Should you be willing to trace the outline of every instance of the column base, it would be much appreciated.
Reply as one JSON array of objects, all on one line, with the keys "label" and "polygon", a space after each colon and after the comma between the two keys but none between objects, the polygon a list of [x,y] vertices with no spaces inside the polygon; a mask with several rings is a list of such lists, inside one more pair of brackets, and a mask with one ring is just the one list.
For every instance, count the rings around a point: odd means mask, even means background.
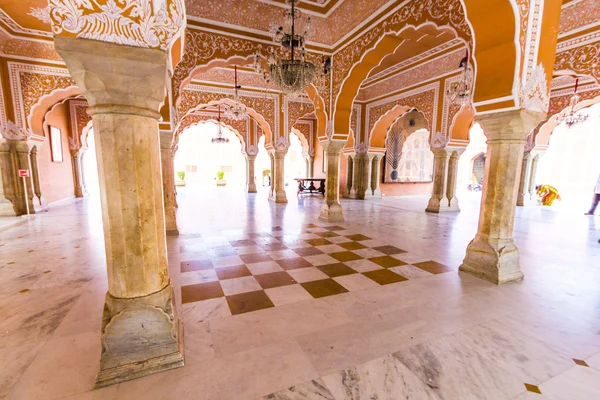
[{"label": "column base", "polygon": [[169,284],[165,289],[148,296],[131,299],[119,299],[107,294],[103,313],[102,332],[102,351],[100,363],[100,368],[95,381],[95,388],[103,387],[164,371],[184,366],[183,345],[183,327],[175,311],[173,303],[173,289]]},{"label": "column base", "polygon": [[249,185],[247,189],[248,191],[248,193],[257,193],[257,189],[255,184],[253,185]]},{"label": "column base", "polygon": [[324,203],[321,209],[319,219],[330,222],[344,222],[343,210],[339,203],[334,203],[330,205]]},{"label": "column base", "polygon": [[167,229],[166,231],[166,235],[169,236],[179,236],[179,232],[177,228],[173,229]]},{"label": "column base", "polygon": [[512,239],[503,241],[503,246],[498,243],[494,245],[484,238],[476,237],[468,246],[466,256],[459,270],[496,284],[502,284],[510,282],[522,280],[524,276],[520,269],[519,258],[519,251]]},{"label": "column base", "polygon": [[287,196],[285,191],[275,191],[269,198],[269,200],[279,204],[283,204],[288,203]]},{"label": "column base", "polygon": [[427,209],[426,207],[426,212],[435,213],[456,212],[460,212],[460,208],[459,205],[458,200],[453,199],[453,200],[449,202],[444,199],[440,201],[436,199],[432,198],[429,202]]},{"label": "column base", "polygon": [[348,194],[348,198],[354,199],[358,199],[358,193],[356,189],[354,188],[352,188]]}]

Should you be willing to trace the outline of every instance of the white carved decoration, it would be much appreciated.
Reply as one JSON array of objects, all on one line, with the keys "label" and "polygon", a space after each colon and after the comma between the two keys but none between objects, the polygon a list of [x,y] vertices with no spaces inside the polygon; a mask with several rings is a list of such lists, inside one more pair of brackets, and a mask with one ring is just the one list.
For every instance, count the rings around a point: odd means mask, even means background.
[{"label": "white carved decoration", "polygon": [[3,138],[13,140],[28,140],[32,136],[32,132],[30,129],[20,128],[19,129],[18,125],[10,120],[0,126],[0,133]]},{"label": "white carved decoration", "polygon": [[333,136],[333,128],[334,128],[332,119],[327,122],[326,129],[326,135],[329,140],[331,140]]},{"label": "white carved decoration", "polygon": [[441,131],[437,131],[437,132],[432,133],[430,141],[430,147],[433,148],[443,148],[447,146],[450,140],[450,137],[446,135],[442,132]]},{"label": "white carved decoration", "polygon": [[288,148],[289,147],[289,143],[286,137],[276,137],[275,140],[274,145],[275,149],[280,150],[284,150]]},{"label": "white carved decoration", "polygon": [[358,154],[365,154],[368,152],[369,148],[369,147],[368,143],[363,142],[355,145],[355,152]]},{"label": "white carved decoration", "polygon": [[50,6],[47,6],[42,8],[40,7],[31,7],[29,12],[28,15],[32,16],[45,23],[50,24],[51,24],[50,13]]},{"label": "white carved decoration", "polygon": [[248,147],[246,153],[249,155],[257,155],[259,150],[257,145],[251,145],[249,146]]},{"label": "white carved decoration", "polygon": [[521,107],[528,110],[536,112],[547,112],[549,104],[548,84],[546,78],[546,74],[543,65],[539,64],[535,69],[532,74],[528,75],[525,82],[522,86],[520,93]]},{"label": "white carved decoration", "polygon": [[52,30],[55,35],[70,33],[77,37],[137,47],[168,49],[172,43],[181,33],[185,25],[185,6],[183,0],[93,0],[49,0],[50,16],[52,23]]}]

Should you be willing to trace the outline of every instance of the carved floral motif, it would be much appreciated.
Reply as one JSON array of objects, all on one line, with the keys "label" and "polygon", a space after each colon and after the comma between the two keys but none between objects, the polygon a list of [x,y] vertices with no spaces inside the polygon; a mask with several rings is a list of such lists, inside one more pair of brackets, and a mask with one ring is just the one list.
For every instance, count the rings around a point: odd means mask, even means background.
[{"label": "carved floral motif", "polygon": [[579,75],[588,75],[593,76],[596,80],[600,80],[600,64],[598,61],[600,58],[600,41],[595,41],[597,42],[587,44],[564,51],[557,54],[554,69],[555,71],[566,70],[572,71]]},{"label": "carved floral motif", "polygon": [[422,112],[426,117],[431,129],[431,127],[436,119],[435,113],[436,109],[435,105],[436,101],[436,91],[433,89],[411,95],[379,105],[368,108],[369,124],[369,132],[372,132],[373,128],[378,120],[390,110],[399,105],[415,108]]},{"label": "carved floral motif", "polygon": [[292,127],[296,127],[296,124],[299,119],[306,115],[314,112],[314,107],[312,103],[308,100],[304,101],[294,101],[290,99],[287,103],[287,129],[291,130]]},{"label": "carved floral motif", "polygon": [[[174,136],[179,136],[187,129],[193,126],[195,126],[201,123],[210,121],[216,123],[217,113],[213,112],[208,113],[203,113],[187,115],[182,120],[180,125],[176,131]],[[248,119],[238,120],[234,120],[227,118],[221,117],[222,126],[229,129],[231,128],[242,136],[245,143],[248,143],[247,136]]]},{"label": "carved floral motif", "polygon": [[0,134],[3,138],[13,140],[27,140],[31,137],[32,133],[31,129],[21,128],[15,123],[7,119],[6,123],[0,125]]},{"label": "carved floral motif", "polygon": [[574,1],[564,6],[561,13],[559,28],[559,33],[563,34],[587,25],[595,23],[600,19],[600,9],[597,0],[583,0],[579,1]]},{"label": "carved floral motif", "polygon": [[543,65],[539,64],[533,72],[532,74],[528,75],[526,80],[520,91],[521,107],[534,112],[546,112],[548,108],[549,103],[548,84],[546,78],[546,74]]},{"label": "carved floral motif", "polygon": [[397,32],[409,24],[417,25],[427,21],[432,21],[439,26],[446,25],[452,26],[462,38],[471,44],[471,32],[466,19],[462,3],[458,0],[450,0],[443,2],[436,0],[424,0],[422,1],[411,1],[371,29],[335,55],[334,59],[333,80],[333,95],[335,99],[339,96],[342,84],[352,68],[363,56],[367,50],[373,48],[378,41],[389,32]]},{"label": "carved floral motif", "polygon": [[168,49],[173,41],[179,36],[185,25],[185,6],[183,0],[144,1],[133,0],[49,0],[50,16],[52,23],[52,30],[55,35],[64,35],[138,47]]},{"label": "carved floral motif", "polygon": [[47,6],[42,8],[38,7],[31,7],[29,12],[28,15],[30,15],[45,23],[50,24],[51,24],[50,15],[50,6]]},{"label": "carved floral motif", "polygon": [[67,76],[50,75],[26,72],[21,71],[19,75],[21,91],[22,91],[23,109],[25,116],[29,117],[32,107],[44,96],[50,94],[53,90],[67,88],[72,86],[76,86],[76,84],[71,77]]}]

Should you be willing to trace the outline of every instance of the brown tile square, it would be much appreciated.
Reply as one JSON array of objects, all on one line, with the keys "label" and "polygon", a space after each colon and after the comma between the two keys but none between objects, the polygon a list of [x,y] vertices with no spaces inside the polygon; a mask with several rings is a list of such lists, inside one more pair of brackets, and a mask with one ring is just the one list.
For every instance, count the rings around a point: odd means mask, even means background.
[{"label": "brown tile square", "polygon": [[333,264],[317,266],[317,268],[332,278],[341,276],[354,274],[358,272],[342,263]]},{"label": "brown tile square", "polygon": [[315,298],[319,298],[349,292],[344,287],[332,279],[326,279],[322,280],[314,281],[302,283],[301,286],[307,291]]},{"label": "brown tile square", "polygon": [[363,249],[368,247],[364,245],[359,242],[353,241],[349,241],[351,242],[339,243],[338,242],[338,246],[345,248],[347,250],[358,250]]},{"label": "brown tile square", "polygon": [[270,261],[272,260],[270,256],[268,254],[264,253],[251,253],[253,254],[248,254],[240,255],[240,257],[245,264],[249,264],[254,263]]},{"label": "brown tile square", "polygon": [[407,265],[407,263],[390,256],[383,256],[379,257],[369,258],[369,261],[371,261],[385,268],[390,268],[400,266]]},{"label": "brown tile square", "polygon": [[341,236],[333,232],[328,231],[326,232],[321,232],[313,233],[316,235],[322,238],[329,238]]},{"label": "brown tile square", "polygon": [[302,257],[315,255],[322,254],[324,253],[316,247],[302,247],[304,248],[299,248],[293,249],[294,253],[295,253]]},{"label": "brown tile square", "polygon": [[281,272],[277,272],[259,275],[254,276],[255,280],[256,279],[263,289],[267,289],[271,288],[284,286],[293,284],[297,283],[287,272],[283,271]]},{"label": "brown tile square", "polygon": [[399,254],[406,253],[406,251],[390,245],[386,245],[384,246],[374,247],[373,250],[375,250],[387,255]]},{"label": "brown tile square", "polygon": [[345,237],[349,239],[354,241],[358,241],[371,240],[371,238],[361,234],[355,234],[353,235],[346,235]]},{"label": "brown tile square", "polygon": [[238,240],[230,241],[230,244],[234,247],[240,247],[251,246],[255,245],[255,244],[254,240],[250,239],[246,239],[244,240]]},{"label": "brown tile square", "polygon": [[427,262],[423,262],[412,264],[414,266],[424,270],[433,274],[439,274],[454,271],[453,269],[442,264],[438,263],[434,261],[425,261]]},{"label": "brown tile square", "polygon": [[346,228],[339,226],[327,226],[323,228],[326,229],[330,231],[337,231],[346,230]]},{"label": "brown tile square", "polygon": [[260,244],[259,246],[265,250],[266,251],[275,251],[288,249],[289,248],[285,245],[281,243],[271,243],[267,244]]},{"label": "brown tile square", "polygon": [[201,270],[205,270],[214,268],[213,264],[210,260],[206,259],[204,260],[196,260],[181,262],[180,267],[181,265],[181,272],[189,272]]},{"label": "brown tile square", "polygon": [[406,281],[407,279],[389,270],[385,269],[376,270],[362,273],[367,277],[380,284],[381,285],[385,285],[398,282]]},{"label": "brown tile square", "polygon": [[527,390],[528,391],[533,393],[542,394],[538,386],[526,383],[524,383],[525,386]]},{"label": "brown tile square", "polygon": [[574,359],[573,360],[577,365],[585,367],[589,367],[589,366],[584,360]]},{"label": "brown tile square", "polygon": [[304,240],[305,242],[306,243],[312,246],[320,246],[332,244],[333,243],[324,238],[321,238],[317,239],[310,239]]},{"label": "brown tile square", "polygon": [[218,275],[219,280],[224,280],[243,277],[250,276],[252,275],[249,269],[244,265],[240,266],[236,266],[220,268],[216,269],[217,277]]},{"label": "brown tile square", "polygon": [[350,251],[346,251],[344,252],[340,252],[330,253],[329,256],[332,257],[341,262],[352,261],[363,259],[364,258]]},{"label": "brown tile square", "polygon": [[183,304],[205,300],[215,298],[224,297],[224,294],[220,284],[217,280],[216,282],[212,282],[196,284],[194,285],[184,286],[181,288],[182,298],[182,302]]},{"label": "brown tile square", "polygon": [[227,296],[226,299],[232,315],[235,315],[260,310],[274,307],[274,304],[263,290],[257,291]]},{"label": "brown tile square", "polygon": [[299,257],[294,258],[284,259],[276,260],[276,261],[282,268],[286,270],[290,270],[302,268],[307,268],[312,266],[313,265],[303,258]]}]

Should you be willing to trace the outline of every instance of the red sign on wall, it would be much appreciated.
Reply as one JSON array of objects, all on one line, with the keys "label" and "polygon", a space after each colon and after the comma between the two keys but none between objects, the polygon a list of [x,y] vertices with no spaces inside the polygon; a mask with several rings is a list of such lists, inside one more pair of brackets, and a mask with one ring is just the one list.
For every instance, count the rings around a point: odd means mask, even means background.
[{"label": "red sign on wall", "polygon": [[19,177],[29,177],[29,170],[27,169],[19,169],[18,171]]}]

